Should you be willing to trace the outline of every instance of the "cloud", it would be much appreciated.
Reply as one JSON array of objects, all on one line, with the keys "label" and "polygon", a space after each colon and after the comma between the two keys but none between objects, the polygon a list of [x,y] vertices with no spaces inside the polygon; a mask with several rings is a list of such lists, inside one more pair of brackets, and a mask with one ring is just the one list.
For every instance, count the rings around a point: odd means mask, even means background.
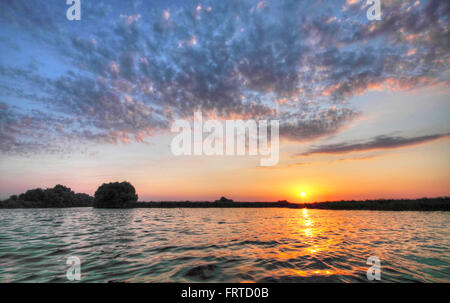
[{"label": "cloud", "polygon": [[26,154],[31,150],[35,153],[66,153],[71,151],[74,142],[73,133],[68,133],[64,126],[67,125],[73,125],[75,121],[62,117],[56,118],[48,115],[41,111],[33,110],[26,114],[23,114],[3,103],[0,103],[0,150],[5,153],[22,154]]},{"label": "cloud", "polygon": [[436,140],[450,137],[450,134],[432,134],[434,135],[429,135],[414,137],[402,137],[398,136],[394,137],[388,136],[378,136],[366,142],[360,143],[344,143],[324,145],[313,147],[299,156],[306,156],[318,154],[342,154],[354,152],[363,152],[375,150],[382,150],[406,147],[427,143]]},{"label": "cloud", "polygon": [[[3,126],[27,115],[39,122],[39,114],[31,112],[31,108],[37,109],[62,129],[64,133],[46,135],[46,124],[36,124],[31,127],[40,129],[43,137],[38,140],[25,131],[10,133],[14,142],[40,143],[45,138],[64,147],[71,138],[76,144],[96,142],[117,143],[141,142],[156,133],[167,131],[173,119],[191,117],[193,112],[200,110],[219,119],[280,119],[281,136],[292,141],[309,141],[339,132],[360,115],[346,102],[354,96],[378,89],[406,90],[440,84],[448,85],[449,54],[448,1],[428,1],[419,5],[407,4],[403,1],[391,1],[383,7],[383,21],[368,22],[357,1],[346,1],[356,9],[341,10],[342,3],[309,1],[208,1],[200,6],[184,4],[179,8],[151,7],[145,3],[123,9],[119,1],[104,3],[86,2],[83,6],[83,21],[75,24],[66,20],[59,10],[65,6],[57,1],[47,1],[43,4],[30,1],[17,0],[1,2],[0,25],[4,34],[9,37],[0,57],[0,99],[16,106],[7,113]],[[18,144],[16,149],[32,152],[39,150]],[[17,49],[22,49],[20,58],[13,63],[6,58],[18,56]],[[10,152],[4,143],[0,152]]]},{"label": "cloud", "polygon": [[280,136],[291,141],[295,141],[299,142],[303,141],[307,141],[334,134],[338,132],[347,125],[348,122],[354,120],[359,114],[347,109],[340,109],[332,108],[327,110],[323,110],[308,118],[303,118],[299,117],[292,122],[286,122],[290,119],[281,117],[282,124],[280,126]]}]

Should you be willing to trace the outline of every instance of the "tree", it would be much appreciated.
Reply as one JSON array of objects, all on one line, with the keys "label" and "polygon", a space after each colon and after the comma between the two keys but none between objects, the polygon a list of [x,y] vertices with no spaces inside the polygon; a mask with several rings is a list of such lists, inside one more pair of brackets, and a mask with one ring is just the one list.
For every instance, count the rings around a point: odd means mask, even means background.
[{"label": "tree", "polygon": [[59,184],[52,188],[43,189],[39,188],[28,190],[18,196],[14,195],[9,198],[8,207],[28,207],[32,208],[45,207],[79,207],[92,206],[93,198],[86,194],[77,194],[68,187]]},{"label": "tree", "polygon": [[222,196],[220,199],[215,201],[215,202],[219,203],[221,202],[225,203],[232,202],[234,201],[232,199],[228,199],[228,198]]},{"label": "tree", "polygon": [[32,189],[27,191],[24,193],[19,195],[19,199],[22,200],[26,201],[30,201],[34,202],[43,201],[45,197],[44,190],[43,190],[40,188],[35,188],[37,189]]},{"label": "tree", "polygon": [[100,186],[95,193],[94,200],[94,208],[123,208],[130,207],[132,202],[136,202],[138,198],[134,187],[130,183],[125,181],[120,183],[119,182],[109,183],[107,184],[105,183]]}]

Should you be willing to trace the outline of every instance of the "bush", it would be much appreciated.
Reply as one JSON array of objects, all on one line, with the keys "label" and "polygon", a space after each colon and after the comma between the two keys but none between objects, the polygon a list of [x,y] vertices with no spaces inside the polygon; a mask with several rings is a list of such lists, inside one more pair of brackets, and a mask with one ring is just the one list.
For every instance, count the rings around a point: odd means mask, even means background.
[{"label": "bush", "polygon": [[105,183],[99,187],[95,193],[94,202],[94,207],[99,208],[123,208],[130,207],[132,203],[137,201],[138,197],[136,193],[135,188],[128,182],[115,182],[113,183]]},{"label": "bush", "polygon": [[43,189],[39,188],[28,190],[18,196],[17,195],[13,195],[7,200],[2,203],[0,207],[15,208],[36,208],[59,207],[85,207],[92,206],[93,198],[87,194],[75,193],[68,187],[59,184],[52,188]]},{"label": "bush", "polygon": [[232,199],[228,199],[228,198],[222,196],[219,200],[215,200],[216,203],[222,203],[220,202],[225,203],[233,202],[233,201]]}]

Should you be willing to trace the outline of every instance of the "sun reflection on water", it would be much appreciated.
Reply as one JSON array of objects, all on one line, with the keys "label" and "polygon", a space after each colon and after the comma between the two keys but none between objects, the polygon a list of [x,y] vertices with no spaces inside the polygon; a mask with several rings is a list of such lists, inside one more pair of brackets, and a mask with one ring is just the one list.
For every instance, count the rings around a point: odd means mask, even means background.
[{"label": "sun reflection on water", "polygon": [[312,220],[309,217],[308,211],[306,208],[302,210],[303,214],[303,224],[306,228],[307,227],[304,231],[305,236],[310,237],[314,236],[313,235],[313,230],[312,228],[313,224]]}]

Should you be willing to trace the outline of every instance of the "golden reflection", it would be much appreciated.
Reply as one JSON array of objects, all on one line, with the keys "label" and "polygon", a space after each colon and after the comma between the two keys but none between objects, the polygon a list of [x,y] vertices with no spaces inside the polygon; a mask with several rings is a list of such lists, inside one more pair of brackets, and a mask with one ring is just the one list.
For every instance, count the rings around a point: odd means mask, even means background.
[{"label": "golden reflection", "polygon": [[303,210],[303,225],[308,228],[304,229],[304,234],[308,237],[312,237],[313,235],[313,231],[311,227],[313,226],[312,220],[309,217],[308,211],[305,207]]},{"label": "golden reflection", "polygon": [[[353,274],[353,270],[344,270],[332,268],[328,269],[323,269],[303,270],[298,270],[294,269],[286,270],[291,274],[293,274],[297,276],[306,277],[310,277],[315,275],[317,276],[321,276],[342,275],[349,275]],[[364,268],[361,269],[364,270]]]},{"label": "golden reflection", "polygon": [[[321,229],[315,225],[314,221],[310,215],[311,210],[304,208],[302,211],[302,221],[301,219],[302,227],[302,231],[306,239],[306,243],[310,246],[302,252],[305,255],[310,255],[317,254],[320,252],[329,253],[333,250],[335,245],[341,241],[337,238],[330,238],[326,241],[318,241],[317,236],[321,233]],[[320,274],[326,274],[321,272]]]},{"label": "golden reflection", "polygon": [[310,254],[313,254],[319,251],[320,251],[320,250],[317,245],[314,245],[312,249],[311,247],[309,250]]},{"label": "golden reflection", "polygon": [[312,229],[310,228],[306,229],[305,228],[304,232],[306,236],[311,237],[312,237]]}]

